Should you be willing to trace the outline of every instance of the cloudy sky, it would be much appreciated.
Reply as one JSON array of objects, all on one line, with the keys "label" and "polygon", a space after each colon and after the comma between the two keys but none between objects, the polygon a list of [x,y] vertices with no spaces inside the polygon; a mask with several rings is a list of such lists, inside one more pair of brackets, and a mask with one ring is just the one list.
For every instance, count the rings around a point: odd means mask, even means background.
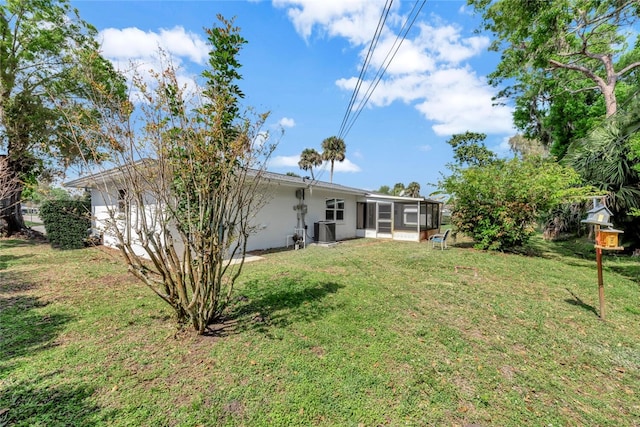
[{"label": "cloudy sky", "polygon": [[[485,76],[494,69],[499,56],[486,50],[491,39],[476,32],[478,20],[462,1],[427,1],[396,53],[390,54],[401,38],[416,2],[394,1],[374,51],[369,55],[371,40],[378,26],[385,2],[376,0],[174,1],[75,1],[71,4],[79,9],[81,16],[99,30],[104,55],[124,70],[133,62],[152,68],[156,65],[155,53],[160,45],[181,68],[181,80],[191,85],[207,62],[208,48],[203,28],[215,26],[217,13],[234,20],[248,42],[241,54],[243,80],[240,84],[246,95],[246,105],[271,113],[268,125],[273,131],[283,127],[284,133],[269,168],[272,172],[306,174],[297,167],[300,152],[306,148],[320,149],[323,138],[339,134],[365,60],[370,55],[370,65],[360,87],[360,97],[353,106],[363,106],[360,112],[352,111],[343,137],[347,147],[347,160],[336,164],[334,183],[374,190],[381,186],[418,181],[427,196],[453,156],[446,141],[451,135],[469,130],[488,134],[486,144],[496,151],[504,150],[506,139],[514,134],[509,106],[492,106],[496,90],[487,85]],[[372,84],[382,68],[386,70],[374,89]],[[329,180],[328,170],[315,174],[323,180]]]}]

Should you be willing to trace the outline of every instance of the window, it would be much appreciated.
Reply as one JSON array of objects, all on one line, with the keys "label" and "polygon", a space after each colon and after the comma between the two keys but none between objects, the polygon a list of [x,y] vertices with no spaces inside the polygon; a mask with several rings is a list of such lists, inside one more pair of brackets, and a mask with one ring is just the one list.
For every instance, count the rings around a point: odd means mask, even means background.
[{"label": "window", "polygon": [[394,214],[393,219],[394,225],[394,229],[398,230],[417,231],[418,227],[419,215],[418,216],[419,208],[418,203],[412,203],[394,202]]},{"label": "window", "polygon": [[344,204],[345,204],[343,199],[327,199],[326,202],[325,220],[330,221],[344,221]]},{"label": "window", "polygon": [[418,226],[418,206],[404,206],[403,217],[403,225],[408,226]]},{"label": "window", "polygon": [[125,189],[122,189],[118,190],[118,212],[123,213],[125,213],[127,205],[127,192]]}]

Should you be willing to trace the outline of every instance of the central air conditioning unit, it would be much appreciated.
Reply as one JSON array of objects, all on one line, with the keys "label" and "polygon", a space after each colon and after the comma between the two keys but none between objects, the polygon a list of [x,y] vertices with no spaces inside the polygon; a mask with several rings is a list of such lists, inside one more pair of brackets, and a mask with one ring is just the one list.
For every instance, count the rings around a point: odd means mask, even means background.
[{"label": "central air conditioning unit", "polygon": [[314,223],[314,234],[316,242],[321,243],[332,243],[336,241],[335,222],[325,221],[322,221]]}]

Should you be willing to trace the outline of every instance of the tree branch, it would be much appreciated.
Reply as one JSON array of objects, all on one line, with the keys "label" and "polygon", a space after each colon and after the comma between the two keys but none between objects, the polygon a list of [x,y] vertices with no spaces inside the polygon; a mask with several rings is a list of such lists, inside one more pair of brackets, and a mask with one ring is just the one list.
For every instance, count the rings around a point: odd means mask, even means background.
[{"label": "tree branch", "polygon": [[626,73],[630,71],[635,68],[640,67],[640,61],[639,61],[628,65],[621,70],[617,72],[617,76],[620,77],[622,76]]},{"label": "tree branch", "polygon": [[555,68],[567,69],[577,71],[582,73],[597,83],[599,87],[602,85],[606,85],[605,81],[601,77],[596,74],[590,69],[586,67],[580,65],[563,63],[554,59],[549,59],[549,63]]}]

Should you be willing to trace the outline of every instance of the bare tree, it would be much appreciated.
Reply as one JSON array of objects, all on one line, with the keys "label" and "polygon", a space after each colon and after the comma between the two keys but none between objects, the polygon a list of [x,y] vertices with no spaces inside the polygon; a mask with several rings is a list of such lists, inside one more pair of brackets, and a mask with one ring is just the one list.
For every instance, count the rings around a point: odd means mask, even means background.
[{"label": "bare tree", "polygon": [[[134,77],[134,89],[140,100],[132,115],[127,114],[134,105],[123,103],[121,115],[96,123],[93,129],[83,128],[78,131],[99,137],[118,140],[125,149],[109,153],[111,163],[118,167],[75,182],[94,188],[94,197],[102,198],[95,204],[105,206],[95,212],[95,220],[106,238],[117,244],[131,272],[173,308],[180,323],[189,324],[202,335],[209,325],[219,320],[231,296],[234,283],[242,270],[248,239],[253,230],[253,217],[268,195],[263,189],[261,178],[268,159],[274,148],[262,126],[268,114],[257,115],[241,112],[238,104],[243,95],[234,80],[239,80],[237,55],[245,41],[231,23],[221,18],[222,25],[206,31],[212,49],[208,69],[203,74],[206,84],[193,92],[180,85],[172,66],[157,74],[153,85]],[[108,88],[96,84],[95,97],[109,97]]]}]

